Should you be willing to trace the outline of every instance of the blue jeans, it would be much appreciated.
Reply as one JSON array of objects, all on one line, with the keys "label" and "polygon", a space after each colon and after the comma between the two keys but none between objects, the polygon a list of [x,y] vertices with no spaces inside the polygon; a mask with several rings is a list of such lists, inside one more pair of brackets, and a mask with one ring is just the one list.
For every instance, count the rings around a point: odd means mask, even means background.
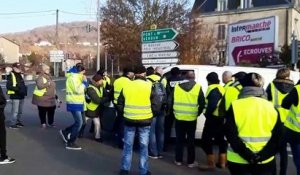
[{"label": "blue jeans", "polygon": [[132,159],[133,145],[136,131],[138,131],[139,140],[140,152],[140,156],[139,167],[140,175],[145,175],[148,171],[148,148],[149,140],[150,126],[140,127],[134,127],[124,125],[124,144],[122,156],[122,162],[121,169],[123,170],[130,171]]},{"label": "blue jeans", "polygon": [[165,118],[164,116],[164,112],[161,112],[158,116],[154,117],[153,118],[151,126],[150,135],[150,139],[149,148],[150,154],[154,155],[155,156],[159,156],[163,152],[164,138],[164,122]]},{"label": "blue jeans", "polygon": [[69,134],[70,132],[70,139],[68,140],[70,143],[74,143],[76,140],[78,136],[78,134],[80,130],[83,123],[84,116],[83,115],[81,111],[71,111],[72,115],[74,119],[74,123],[70,126],[65,129],[65,131]]},{"label": "blue jeans", "polygon": [[295,165],[297,170],[297,175],[300,175],[300,144],[294,143],[290,143],[291,148],[294,162]]},{"label": "blue jeans", "polygon": [[14,125],[18,123],[19,121],[20,123],[20,119],[22,114],[24,102],[24,99],[14,99],[10,100],[12,101],[11,116],[12,115],[11,121],[11,125]]}]

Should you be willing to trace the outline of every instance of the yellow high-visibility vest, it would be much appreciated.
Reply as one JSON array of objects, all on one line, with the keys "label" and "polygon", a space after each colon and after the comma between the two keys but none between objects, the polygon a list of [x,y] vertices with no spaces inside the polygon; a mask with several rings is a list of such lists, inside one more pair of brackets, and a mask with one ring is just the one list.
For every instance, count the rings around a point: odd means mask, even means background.
[{"label": "yellow high-visibility vest", "polygon": [[152,83],[143,80],[137,79],[138,80],[131,81],[127,86],[123,88],[123,94],[125,99],[124,116],[126,118],[132,120],[144,120],[151,119],[153,116],[151,108],[151,103],[150,99],[151,95]]},{"label": "yellow high-visibility vest", "polygon": [[[247,98],[239,99],[232,102],[232,106],[234,115],[234,119],[236,124],[239,138],[243,141],[247,148],[249,148],[253,153],[257,153],[263,149],[270,139],[272,135],[272,131],[276,123],[278,118],[278,114],[272,103],[262,98],[256,97],[249,97]],[[244,159],[229,146],[227,153],[227,159],[228,161],[240,164],[250,164]],[[263,160],[260,164],[264,164],[269,162],[273,160],[275,156],[273,156],[267,160]]]},{"label": "yellow high-visibility vest", "polygon": [[132,80],[131,80],[127,77],[126,77],[123,76],[115,80],[113,85],[114,87],[114,101],[113,99],[114,104],[117,104],[117,101],[123,88],[127,86]]},{"label": "yellow high-visibility vest", "polygon": [[224,86],[225,92],[229,86],[230,87],[233,83],[233,81],[231,80],[225,84]]},{"label": "yellow high-visibility vest", "polygon": [[[40,89],[39,90],[37,86],[35,86],[35,88],[33,92],[33,94],[39,97],[43,96],[47,91],[46,88]],[[43,78],[43,82],[44,84],[47,83],[47,79],[43,77],[41,78]]]},{"label": "yellow high-visibility vest", "polygon": [[[89,103],[87,103],[87,109],[91,111],[95,111],[98,107],[100,104],[95,103],[92,101]],[[98,97],[102,97],[103,95],[103,88],[101,88],[99,89],[92,85],[89,85],[88,88],[91,88],[95,90],[98,96]]]},{"label": "yellow high-visibility vest", "polygon": [[83,75],[78,73],[71,73],[68,77],[66,81],[66,103],[69,104],[79,104],[84,105],[84,109],[86,109],[85,100],[85,87],[82,83],[83,79]]},{"label": "yellow high-visibility vest", "polygon": [[[223,96],[225,92],[225,91],[224,87],[219,84],[211,84],[213,85],[209,85],[206,93],[205,104],[205,110],[204,110],[205,112],[207,107],[208,101],[208,97],[211,91],[217,88],[218,88],[219,91],[222,95]],[[219,99],[221,100],[219,100],[216,108],[212,114],[215,116],[220,116],[219,112],[219,108],[220,104],[222,98]]]},{"label": "yellow high-visibility vest", "polygon": [[151,80],[159,82],[157,81],[159,81],[163,84],[164,88],[166,88],[167,82],[166,78],[165,77],[163,78],[158,75],[154,74],[147,76],[147,79],[151,79]]},{"label": "yellow high-visibility vest", "polygon": [[225,102],[225,110],[228,111],[228,110],[231,105],[233,101],[237,100],[241,90],[242,90],[242,85],[238,84],[236,85],[232,84],[234,85],[228,87],[225,92],[224,96]]},{"label": "yellow high-visibility vest", "polygon": [[[300,133],[300,103],[298,99],[298,105],[297,103],[296,107],[293,103],[288,113],[287,119],[286,119],[285,123],[284,123],[286,127],[292,130],[292,131]],[[300,85],[296,85],[295,88],[297,90],[298,98],[299,100],[300,98]]]},{"label": "yellow high-visibility vest", "polygon": [[107,85],[110,85],[111,81],[109,77],[108,76],[104,76],[103,85],[103,86],[105,89]]},{"label": "yellow high-visibility vest", "polygon": [[[17,83],[15,74],[12,72],[11,73],[13,87],[16,87]],[[11,90],[8,90],[7,93],[9,95],[15,94],[15,91]]]},{"label": "yellow high-visibility vest", "polygon": [[289,110],[282,108],[281,104],[282,104],[283,99],[288,95],[288,93],[284,94],[279,91],[275,86],[273,82],[271,82],[271,89],[272,101],[276,109],[277,108],[278,110],[280,115],[281,121],[281,122],[285,122],[289,112]]},{"label": "yellow high-visibility vest", "polygon": [[199,84],[195,84],[195,86],[188,92],[184,91],[179,85],[180,84],[176,84],[174,90],[174,100],[173,109],[175,117],[177,120],[186,121],[194,121],[197,119],[198,115],[198,109],[199,105],[198,103],[199,93],[201,89],[201,85]]}]

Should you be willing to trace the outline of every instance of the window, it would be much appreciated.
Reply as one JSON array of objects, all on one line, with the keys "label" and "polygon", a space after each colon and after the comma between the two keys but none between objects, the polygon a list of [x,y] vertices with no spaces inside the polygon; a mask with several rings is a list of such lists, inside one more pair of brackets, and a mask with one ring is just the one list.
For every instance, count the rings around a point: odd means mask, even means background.
[{"label": "window", "polygon": [[227,0],[218,0],[218,11],[223,11],[227,10]]},{"label": "window", "polygon": [[241,9],[245,9],[253,7],[252,6],[252,0],[240,0],[240,5]]},{"label": "window", "polygon": [[226,29],[225,25],[219,25],[218,28],[218,40],[224,40],[225,38],[225,27]]}]

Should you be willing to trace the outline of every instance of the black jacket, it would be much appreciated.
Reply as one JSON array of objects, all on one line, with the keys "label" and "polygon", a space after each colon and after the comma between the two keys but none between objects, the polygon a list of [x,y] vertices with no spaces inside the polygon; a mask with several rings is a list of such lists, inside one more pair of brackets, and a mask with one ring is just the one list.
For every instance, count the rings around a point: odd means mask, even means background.
[{"label": "black jacket", "polygon": [[22,73],[19,73],[12,71],[14,74],[16,78],[16,83],[17,81],[16,87],[13,87],[13,83],[12,76],[11,74],[8,75],[7,80],[7,85],[6,83],[7,90],[10,90],[15,91],[15,94],[11,94],[10,97],[10,99],[24,99],[27,94],[27,88],[25,84],[24,80],[21,74]]},{"label": "black jacket", "polygon": [[[150,126],[152,121],[152,117],[151,119],[143,120],[131,120],[124,117],[124,124],[128,126],[135,126],[137,127]],[[124,114],[125,100],[125,98],[123,94],[123,90],[122,90],[118,99],[117,105],[116,105],[119,112],[123,114]],[[151,92],[150,98],[151,104],[151,106],[153,106],[153,102],[152,99],[154,95],[152,91]],[[147,81],[146,78],[136,78],[136,79],[132,81],[134,81],[138,79],[142,80]],[[139,95],[137,94],[141,92],[136,92],[136,95]]]},{"label": "black jacket", "polygon": [[216,89],[211,90],[207,98],[208,102],[206,109],[205,114],[206,117],[210,116],[214,115],[212,114],[217,107],[219,100],[221,100],[223,96],[221,92],[220,92],[218,88],[214,88]]},{"label": "black jacket", "polygon": [[[292,80],[284,79],[277,79],[273,80],[273,82],[277,90],[278,90],[282,93],[285,94],[290,92],[294,86],[294,82]],[[271,86],[271,84],[269,84],[266,90],[269,102],[270,101],[272,101]]]},{"label": "black jacket", "polygon": [[0,88],[0,110],[4,110],[5,107],[7,102],[6,99],[6,98],[1,87]]},{"label": "black jacket", "polygon": [[[256,163],[267,159],[275,155],[278,151],[280,146],[280,142],[282,137],[283,131],[283,127],[280,118],[278,113],[278,116],[277,121],[272,131],[272,135],[270,139],[266,145],[260,152],[256,153],[253,152],[248,148],[246,146],[239,136],[238,137],[238,132],[234,117],[234,115],[232,105],[227,112],[226,115],[227,116],[225,126],[225,132],[227,139],[231,146],[233,150],[250,163]],[[262,89],[261,92],[254,92],[255,95],[252,95],[253,96],[260,96],[265,99],[265,93]],[[239,98],[243,97],[252,96],[250,91],[247,92],[247,94],[243,94],[244,88],[241,93],[239,97]],[[253,162],[254,159],[257,162]]]},{"label": "black jacket", "polygon": [[[201,88],[199,92],[198,99],[198,114],[199,116],[202,112],[205,106],[205,99],[204,94],[202,88]],[[189,81],[179,84],[180,87],[187,92],[191,91],[196,84],[196,82],[194,81]],[[168,99],[168,107],[169,105],[172,109],[173,108],[174,98],[174,91],[173,91],[171,96],[172,97]],[[171,112],[174,110],[169,111],[167,112]]]}]

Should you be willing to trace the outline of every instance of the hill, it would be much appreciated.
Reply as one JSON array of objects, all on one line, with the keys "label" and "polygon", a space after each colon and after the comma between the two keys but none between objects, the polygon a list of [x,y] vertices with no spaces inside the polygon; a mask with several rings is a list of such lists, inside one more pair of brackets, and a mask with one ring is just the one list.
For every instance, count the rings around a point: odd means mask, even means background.
[{"label": "hill", "polygon": [[[59,40],[59,44],[60,42],[59,48],[67,52],[73,53],[84,52],[94,53],[95,51],[94,43],[98,42],[97,41],[97,33],[96,22],[84,21],[79,21],[81,22],[60,23],[58,28]],[[49,25],[51,26],[46,26],[35,28],[31,30],[22,32],[15,33],[3,34],[3,36],[13,41],[14,41],[20,45],[20,53],[26,53],[35,52],[42,55],[47,54],[49,50],[54,48],[54,46],[42,47],[34,45],[42,41],[47,41],[54,45],[55,43],[56,25]],[[85,42],[89,42],[92,46],[83,46],[82,43]],[[90,25],[90,31],[87,31],[87,26]],[[82,49],[77,50],[81,47]]]}]

